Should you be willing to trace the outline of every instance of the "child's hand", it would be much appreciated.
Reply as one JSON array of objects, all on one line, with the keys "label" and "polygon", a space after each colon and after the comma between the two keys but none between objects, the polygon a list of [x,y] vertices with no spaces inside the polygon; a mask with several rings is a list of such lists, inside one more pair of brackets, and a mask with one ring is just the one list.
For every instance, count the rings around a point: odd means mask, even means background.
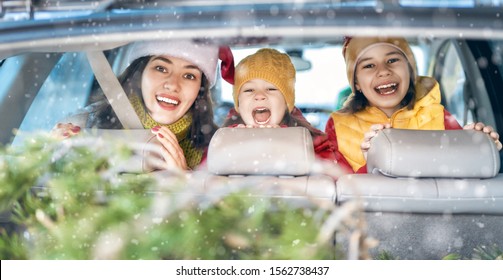
[{"label": "child's hand", "polygon": [[235,127],[240,128],[280,128],[280,126],[278,125],[251,125],[239,124]]},{"label": "child's hand", "polygon": [[484,123],[480,122],[476,122],[478,123],[473,123],[465,125],[462,129],[468,130],[472,129],[474,130],[481,131],[489,135],[495,142],[498,150],[501,150],[503,146],[501,142],[499,140],[499,134],[490,126],[486,126]]},{"label": "child's hand", "polygon": [[371,145],[370,140],[375,137],[379,131],[385,128],[390,128],[391,124],[387,123],[389,124],[375,124],[370,127],[369,131],[368,131],[364,134],[364,138],[362,143],[361,144],[361,149],[364,156],[365,160],[367,159],[367,153]]},{"label": "child's hand", "polygon": [[239,124],[235,127],[238,128],[251,128],[252,126],[251,125]]},{"label": "child's hand", "polygon": [[54,127],[51,132],[51,134],[55,137],[59,139],[64,139],[69,138],[79,133],[81,129],[79,126],[74,125],[71,123],[59,123],[54,126]]}]

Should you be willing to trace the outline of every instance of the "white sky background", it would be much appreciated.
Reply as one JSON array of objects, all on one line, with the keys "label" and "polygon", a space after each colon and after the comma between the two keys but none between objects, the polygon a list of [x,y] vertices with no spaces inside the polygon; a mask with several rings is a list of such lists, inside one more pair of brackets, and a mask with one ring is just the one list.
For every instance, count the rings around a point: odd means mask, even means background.
[{"label": "white sky background", "polygon": [[[313,48],[304,50],[304,58],[312,62],[312,69],[296,73],[296,104],[310,105],[310,107],[318,107],[330,109],[335,108],[338,93],[348,85],[345,67],[345,63],[339,46]],[[236,65],[245,57],[256,52],[259,48],[251,49],[232,49]],[[233,102],[232,95],[232,86],[224,82],[222,85],[222,98],[224,101]],[[418,74],[424,74],[423,57],[421,50],[418,48],[413,48],[418,65]]]}]

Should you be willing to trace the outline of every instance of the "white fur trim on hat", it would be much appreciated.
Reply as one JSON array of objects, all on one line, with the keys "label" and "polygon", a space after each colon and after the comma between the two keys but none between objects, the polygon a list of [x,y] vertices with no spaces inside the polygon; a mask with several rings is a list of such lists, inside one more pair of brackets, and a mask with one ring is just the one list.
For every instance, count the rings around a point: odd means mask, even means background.
[{"label": "white fur trim on hat", "polygon": [[157,40],[155,41],[143,41],[133,43],[130,48],[128,58],[128,65],[136,59],[144,56],[159,55],[166,55],[186,60],[197,66],[204,74],[207,78],[211,88],[215,83],[219,49],[219,47],[206,42],[193,42],[189,40]]}]

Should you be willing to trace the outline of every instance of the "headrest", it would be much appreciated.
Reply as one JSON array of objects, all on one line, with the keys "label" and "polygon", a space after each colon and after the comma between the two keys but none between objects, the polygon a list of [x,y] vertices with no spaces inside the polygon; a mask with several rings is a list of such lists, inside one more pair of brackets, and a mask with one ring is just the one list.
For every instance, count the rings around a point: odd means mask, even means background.
[{"label": "headrest", "polygon": [[286,128],[220,128],[213,136],[208,149],[207,164],[208,170],[212,173],[219,175],[274,175],[299,176],[309,174],[314,160],[314,152],[312,138],[308,130],[303,127],[290,127]]},{"label": "headrest", "polygon": [[486,134],[480,131],[468,130],[419,130],[385,129],[373,138],[367,157],[367,169],[369,173],[379,173],[390,176],[401,177],[429,177],[452,178],[491,178],[498,174],[500,167],[500,159],[498,150],[493,140]]},{"label": "headrest", "polygon": [[84,129],[81,134],[85,137],[92,137],[98,139],[102,139],[113,145],[117,143],[113,141],[119,141],[128,145],[134,152],[130,158],[125,162],[118,162],[115,167],[126,173],[146,173],[161,169],[163,169],[162,163],[164,162],[162,158],[162,146],[150,129],[96,129]]}]

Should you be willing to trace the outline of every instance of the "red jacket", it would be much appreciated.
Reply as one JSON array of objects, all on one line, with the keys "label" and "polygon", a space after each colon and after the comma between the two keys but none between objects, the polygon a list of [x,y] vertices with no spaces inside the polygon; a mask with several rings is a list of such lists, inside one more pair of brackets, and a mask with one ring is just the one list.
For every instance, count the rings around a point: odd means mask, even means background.
[{"label": "red jacket", "polygon": [[[334,125],[333,118],[329,118],[327,122],[325,130],[334,147],[336,151],[336,156],[338,163],[351,173],[367,173],[367,166],[365,165],[361,167],[355,172],[353,172],[352,168],[343,155],[338,152],[338,146],[337,137]],[[444,122],[445,130],[452,130],[463,129],[456,120],[448,111],[444,109]]]}]

